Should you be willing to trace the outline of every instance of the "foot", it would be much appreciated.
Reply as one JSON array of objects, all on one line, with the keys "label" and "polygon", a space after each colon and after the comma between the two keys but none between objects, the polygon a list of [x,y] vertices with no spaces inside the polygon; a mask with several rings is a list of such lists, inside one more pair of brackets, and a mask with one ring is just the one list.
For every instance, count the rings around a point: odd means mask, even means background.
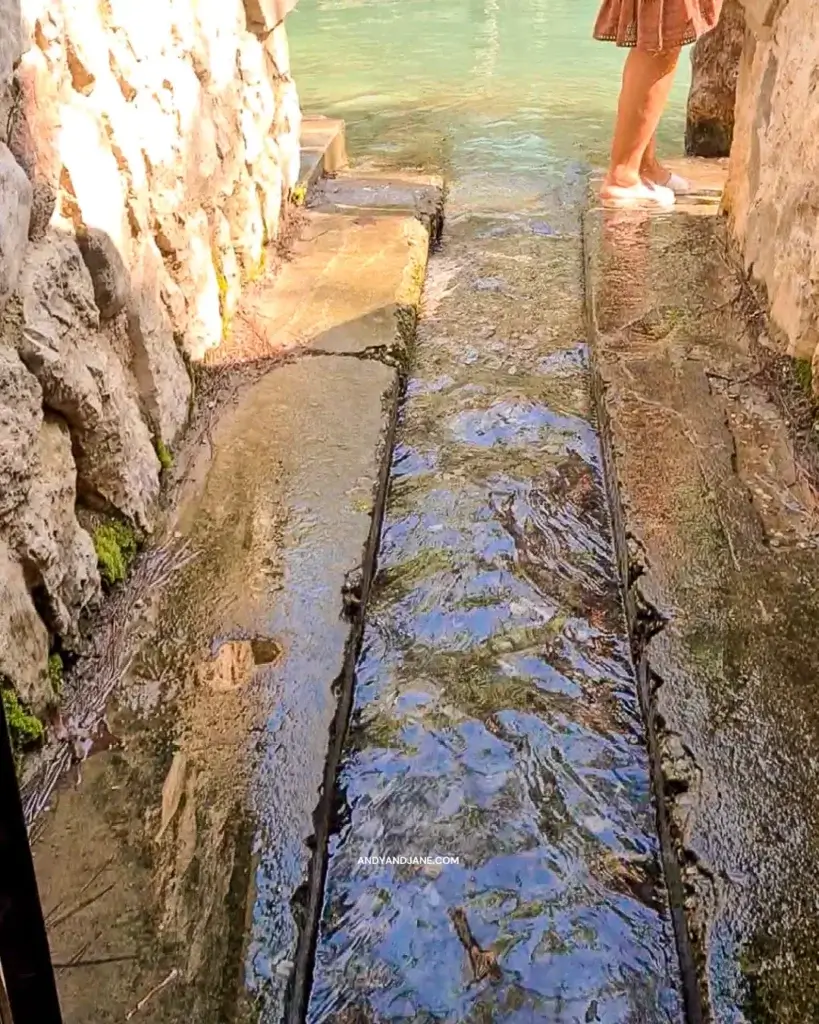
[{"label": "foot", "polygon": [[600,198],[606,205],[625,206],[642,206],[669,207],[674,205],[675,199],[674,192],[670,189],[646,180],[640,179],[632,184],[619,184],[607,177],[600,188]]},{"label": "foot", "polygon": [[677,195],[685,195],[692,191],[691,182],[669,170],[657,161],[650,163],[641,167],[641,176],[647,181],[670,190]]}]

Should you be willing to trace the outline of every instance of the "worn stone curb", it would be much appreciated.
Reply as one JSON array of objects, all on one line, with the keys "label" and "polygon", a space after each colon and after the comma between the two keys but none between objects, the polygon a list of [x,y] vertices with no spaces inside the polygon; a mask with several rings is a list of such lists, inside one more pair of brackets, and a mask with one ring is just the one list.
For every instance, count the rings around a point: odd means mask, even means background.
[{"label": "worn stone curb", "polygon": [[686,892],[681,868],[680,849],[675,837],[669,807],[671,799],[662,759],[664,727],[655,699],[656,688],[647,648],[650,639],[663,628],[665,620],[659,610],[647,604],[636,584],[644,569],[629,543],[628,512],[623,499],[617,468],[617,453],[613,430],[607,407],[607,379],[597,356],[598,328],[589,280],[589,258],[584,214],[583,237],[586,289],[586,319],[593,404],[598,421],[605,485],[609,501],[615,554],[621,582],[641,710],[645,726],[662,861],[681,977],[687,1024],[706,1024],[713,1019],[704,1002],[702,986],[697,964],[700,959],[693,943],[685,906]]}]

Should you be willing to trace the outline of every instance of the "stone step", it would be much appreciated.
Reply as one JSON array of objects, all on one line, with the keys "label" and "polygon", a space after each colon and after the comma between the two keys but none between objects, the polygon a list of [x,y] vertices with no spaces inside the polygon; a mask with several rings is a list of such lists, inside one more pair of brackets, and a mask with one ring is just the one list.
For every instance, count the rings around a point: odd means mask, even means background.
[{"label": "stone step", "polygon": [[[430,242],[437,233],[441,216],[441,189],[430,178],[403,178],[392,186],[407,202],[379,209],[351,202],[345,205],[329,202],[320,184],[305,215],[300,235],[277,271],[272,289],[264,281],[245,292],[241,311],[234,320],[230,339],[209,360],[213,364],[263,358],[304,349],[364,356],[377,354],[401,361],[414,328],[417,299],[423,279]],[[350,180],[350,199],[355,200],[355,179]],[[367,197],[362,190],[357,191],[363,202]]]},{"label": "stone step", "polygon": [[657,772],[667,869],[683,961],[689,978],[689,1020],[766,1019],[788,1024],[818,1019],[819,946],[815,925],[819,888],[814,870],[819,854],[819,764],[811,753],[819,743],[819,566],[817,509],[810,434],[813,405],[794,379],[792,365],[774,352],[761,329],[765,321],[725,256],[717,216],[720,166],[685,162],[678,169],[701,182],[700,195],[663,214],[592,209],[585,222],[587,296],[594,370],[623,572],[631,583],[628,602]]},{"label": "stone step", "polygon": [[[278,1021],[295,959],[311,857],[311,843],[331,743],[346,719],[354,660],[382,510],[399,388],[399,359],[420,299],[429,245],[429,224],[404,211],[351,210],[309,210],[304,234],[280,274],[250,290],[244,315],[279,360],[263,360],[247,385],[230,387],[247,363],[206,369],[230,396],[203,429],[187,461],[178,509],[169,519],[163,536],[193,556],[167,583],[132,600],[133,621],[119,632],[121,646],[132,644],[131,666],[109,705],[105,728],[90,735],[80,783],[63,782],[39,824],[35,858],[55,962],[83,967],[58,971],[61,1000],[69,1024],[124,1020],[140,1003],[139,1020],[166,1024],[241,1019],[252,1003]],[[107,655],[128,662],[121,650]]]},{"label": "stone step", "polygon": [[307,191],[325,175],[335,174],[348,166],[344,120],[318,116],[303,118],[301,129],[301,162],[298,186]]}]

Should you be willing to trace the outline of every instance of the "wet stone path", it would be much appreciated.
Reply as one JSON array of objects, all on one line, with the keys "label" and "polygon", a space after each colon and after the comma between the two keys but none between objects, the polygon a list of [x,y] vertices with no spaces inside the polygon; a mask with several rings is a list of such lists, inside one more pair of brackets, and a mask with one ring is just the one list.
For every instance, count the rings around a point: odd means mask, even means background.
[{"label": "wet stone path", "polygon": [[[677,961],[661,869],[646,747],[613,550],[597,432],[592,417],[583,310],[583,277],[579,217],[586,181],[562,174],[525,199],[506,185],[474,192],[466,184],[450,196],[443,242],[429,264],[424,311],[395,450],[384,530],[358,667],[353,713],[338,781],[338,819],[332,837],[307,1017],[310,1024],[403,1021],[652,1024],[682,1020]],[[457,858],[457,863],[364,863],[373,858]]]}]

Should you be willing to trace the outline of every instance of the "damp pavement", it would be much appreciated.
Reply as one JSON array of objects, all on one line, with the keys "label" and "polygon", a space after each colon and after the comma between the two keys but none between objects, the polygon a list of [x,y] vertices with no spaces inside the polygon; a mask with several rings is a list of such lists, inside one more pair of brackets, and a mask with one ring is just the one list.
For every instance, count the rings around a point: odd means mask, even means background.
[{"label": "damp pavement", "polygon": [[[66,1024],[119,1024],[122,1020],[208,1023],[281,1018],[299,940],[299,893],[307,887],[316,807],[326,771],[328,741],[350,670],[379,522],[400,385],[398,357],[414,324],[430,241],[440,215],[440,190],[423,177],[392,184],[383,177],[367,184],[364,195],[382,202],[363,211],[317,199],[285,271],[252,291],[242,315],[251,350],[232,349],[238,381],[180,455],[181,492],[155,542],[186,553],[173,577],[118,603],[131,617],[112,632],[121,648],[104,652],[104,663],[125,665],[103,720],[74,738],[78,758],[33,827],[36,868]],[[271,321],[278,348],[258,354],[255,336]],[[209,371],[229,383],[231,371],[220,365]]]},{"label": "damp pavement", "polygon": [[[803,1024],[816,1018],[817,792],[815,687],[817,598],[816,509],[803,462],[809,447],[783,402],[783,372],[720,248],[715,216],[719,181],[666,217],[588,211],[587,170],[567,158],[538,173],[464,173],[451,183],[444,231],[427,266],[427,248],[440,229],[440,191],[428,175],[396,177],[370,166],[317,186],[295,256],[270,289],[255,290],[246,315],[264,346],[246,357],[263,365],[202,432],[185,461],[183,493],[165,535],[188,552],[174,578],[132,602],[135,653],[101,723],[35,826],[35,857],[66,1022],[234,1022],[668,1024]],[[275,333],[281,349],[265,373],[265,347]]]},{"label": "damp pavement", "polygon": [[819,837],[819,712],[819,633],[819,533],[815,407],[789,358],[782,357],[747,286],[727,261],[718,217],[719,165],[690,164],[686,172],[698,185],[698,193],[668,217],[590,209],[585,219],[586,274],[596,389],[603,413],[610,477],[617,482],[616,512],[628,578],[631,621],[654,622],[637,659],[649,689],[667,821],[679,865],[688,928],[698,968],[704,1018],[723,1024],[802,1024],[819,1019],[819,941],[817,937]]}]

